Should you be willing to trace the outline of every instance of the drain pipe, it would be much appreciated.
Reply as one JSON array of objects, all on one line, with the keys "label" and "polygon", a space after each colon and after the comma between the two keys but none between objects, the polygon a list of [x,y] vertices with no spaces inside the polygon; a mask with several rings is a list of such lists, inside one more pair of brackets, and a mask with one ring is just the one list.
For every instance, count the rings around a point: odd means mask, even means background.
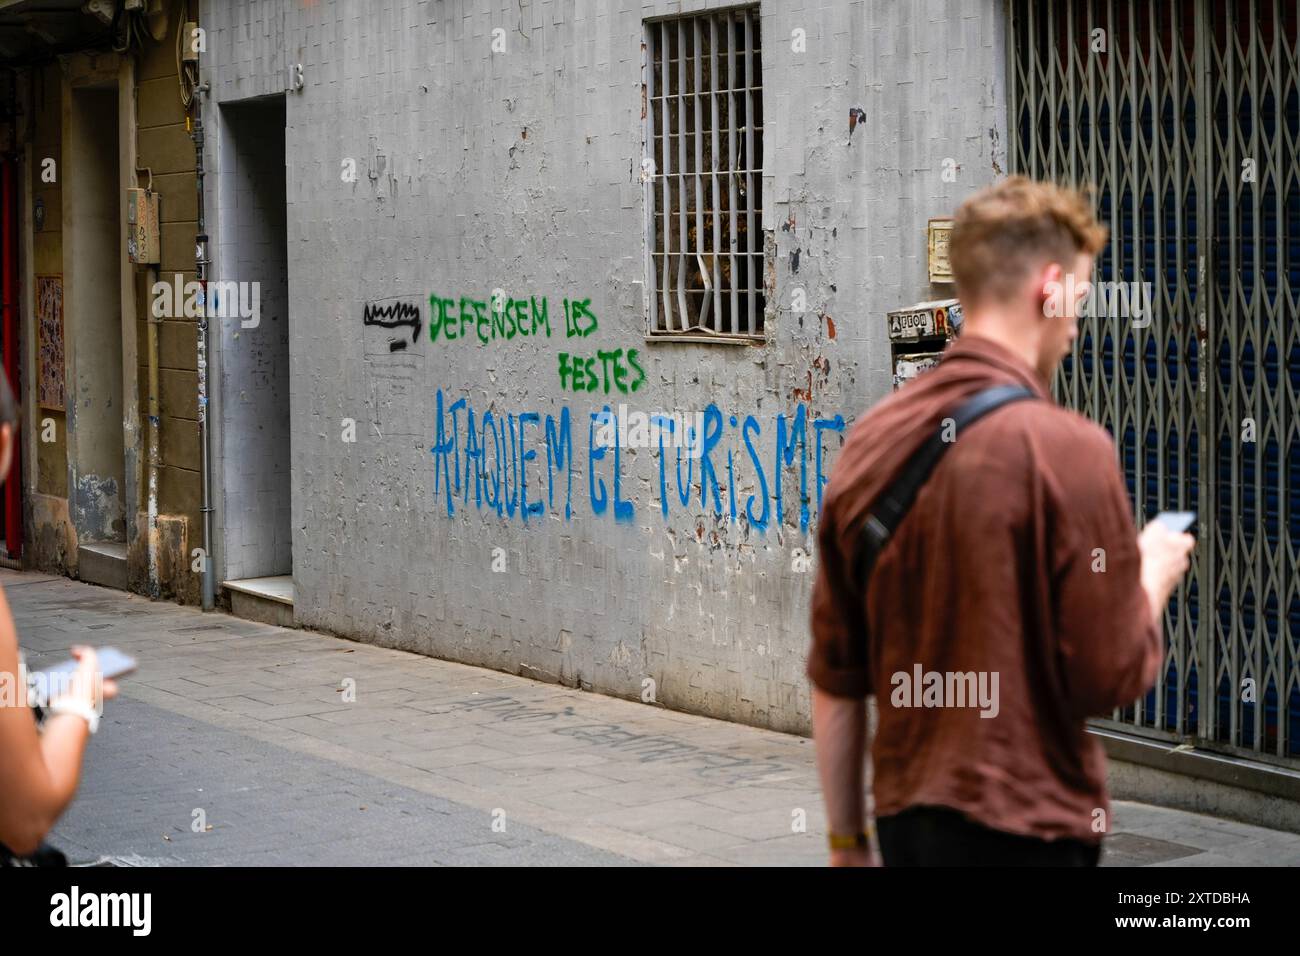
[{"label": "drain pipe", "polygon": [[[149,596],[156,601],[161,593],[158,562],[159,544],[158,517],[158,478],[161,461],[160,446],[159,327],[162,320],[154,314],[155,309],[149,308],[147,322],[147,414],[148,426],[147,551]],[[149,271],[153,280],[149,286],[150,290],[154,288],[160,273],[159,267],[150,267]],[[152,187],[152,176],[150,172],[150,190]]]},{"label": "drain pipe", "polygon": [[211,466],[208,376],[209,333],[207,300],[208,238],[206,234],[204,206],[204,136],[201,105],[197,96],[193,105],[195,115],[192,138],[195,144],[195,160],[197,193],[196,277],[203,290],[204,308],[199,311],[197,333],[198,413],[200,436],[202,501],[201,506],[203,546],[201,606],[205,610],[211,610],[215,603],[215,564],[211,545],[212,539]]}]

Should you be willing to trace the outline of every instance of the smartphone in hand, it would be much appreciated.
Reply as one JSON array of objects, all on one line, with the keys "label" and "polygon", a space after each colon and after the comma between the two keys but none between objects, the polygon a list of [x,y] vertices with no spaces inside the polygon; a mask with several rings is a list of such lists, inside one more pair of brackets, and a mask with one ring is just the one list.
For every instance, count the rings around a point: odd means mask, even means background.
[{"label": "smartphone in hand", "polygon": [[[111,680],[134,672],[138,666],[136,660],[118,649],[110,647],[95,648],[100,672],[105,680]],[[51,676],[64,675],[74,673],[81,665],[76,659],[69,659],[52,667],[43,669],[37,673]]]},{"label": "smartphone in hand", "polygon": [[1178,534],[1190,531],[1194,527],[1196,520],[1196,513],[1188,511],[1165,511],[1156,515],[1152,520],[1160,524],[1173,533]]}]

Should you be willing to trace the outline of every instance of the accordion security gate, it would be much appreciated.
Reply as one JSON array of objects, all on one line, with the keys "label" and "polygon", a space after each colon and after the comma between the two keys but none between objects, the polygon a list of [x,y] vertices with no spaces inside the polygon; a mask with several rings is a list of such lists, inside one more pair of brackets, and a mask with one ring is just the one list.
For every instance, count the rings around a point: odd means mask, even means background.
[{"label": "accordion security gate", "polygon": [[1194,568],[1166,614],[1167,656],[1156,689],[1101,725],[1294,768],[1300,763],[1300,386],[1300,0],[1011,0],[1008,21],[1009,154],[1012,171],[1090,188],[1110,235],[1094,277],[1100,283],[1146,283],[1151,296],[1145,316],[1115,297],[1080,320],[1080,337],[1055,386],[1062,401],[1105,425],[1114,435],[1139,522],[1164,509],[1197,511],[1200,521]]}]

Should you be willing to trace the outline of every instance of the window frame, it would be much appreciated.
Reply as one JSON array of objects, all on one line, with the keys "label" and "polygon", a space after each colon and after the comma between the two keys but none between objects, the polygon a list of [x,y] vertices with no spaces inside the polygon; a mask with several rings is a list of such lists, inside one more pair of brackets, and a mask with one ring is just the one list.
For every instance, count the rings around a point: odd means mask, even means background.
[{"label": "window frame", "polygon": [[[645,245],[644,309],[646,342],[752,345],[768,341],[774,297],[768,283],[772,255],[763,226],[764,146],[762,55],[760,4],[747,3],[643,20],[642,105],[642,168]],[[678,99],[676,134],[668,120],[668,93],[663,94],[662,119],[670,126],[663,134],[656,126],[655,53],[667,70],[672,62],[666,27],[676,24]],[[673,232],[688,248],[675,256],[697,261],[696,273],[705,287],[685,288],[683,272],[693,266],[678,262],[674,291],[669,257],[673,256]],[[717,72],[719,26],[733,29],[726,46],[728,77],[720,89]],[[693,217],[683,208],[692,184],[697,197],[711,189],[715,199],[706,212],[698,202]],[[716,158],[723,145],[732,158],[742,149],[749,168],[735,169],[735,158],[718,171]],[[742,139],[734,125],[736,93],[743,90],[746,122]],[[694,119],[689,136],[694,142],[693,170],[690,156],[679,173],[673,161],[686,155],[687,113]],[[701,95],[702,63],[700,39],[708,37],[709,89]],[[676,214],[680,228],[666,229],[662,252],[658,251],[658,223]],[[712,222],[713,243],[689,241],[688,221],[696,236],[709,234],[705,223]],[[665,150],[664,171],[655,166],[656,136],[662,137]],[[692,326],[688,298],[697,303],[705,323]],[[744,16],[743,49],[736,49],[736,18]],[[708,123],[696,112],[700,102],[708,102]],[[713,169],[703,171],[706,138]],[[729,304],[727,329],[720,328],[718,317]],[[727,96],[725,116],[719,121],[719,95]],[[691,38],[689,61],[681,56],[688,34]],[[673,139],[680,139],[676,157],[666,151]],[[738,230],[744,237],[743,251],[736,247]],[[732,251],[720,252],[725,236]],[[739,288],[742,264],[746,288]],[[669,177],[679,177],[674,189]],[[750,160],[757,148],[758,162]],[[757,114],[758,123],[747,122]]]}]

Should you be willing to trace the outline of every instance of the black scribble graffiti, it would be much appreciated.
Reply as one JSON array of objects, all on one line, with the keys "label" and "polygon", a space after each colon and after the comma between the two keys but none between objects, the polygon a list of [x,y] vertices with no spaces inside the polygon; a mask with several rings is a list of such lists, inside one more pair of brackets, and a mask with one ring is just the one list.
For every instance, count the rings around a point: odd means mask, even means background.
[{"label": "black scribble graffiti", "polygon": [[[377,326],[389,329],[409,327],[411,331],[411,344],[417,341],[422,325],[420,308],[418,304],[407,301],[394,301],[386,304],[374,303],[366,303],[363,309],[363,324],[367,326]],[[390,353],[406,349],[407,343],[400,339],[392,339],[389,343]]]}]

